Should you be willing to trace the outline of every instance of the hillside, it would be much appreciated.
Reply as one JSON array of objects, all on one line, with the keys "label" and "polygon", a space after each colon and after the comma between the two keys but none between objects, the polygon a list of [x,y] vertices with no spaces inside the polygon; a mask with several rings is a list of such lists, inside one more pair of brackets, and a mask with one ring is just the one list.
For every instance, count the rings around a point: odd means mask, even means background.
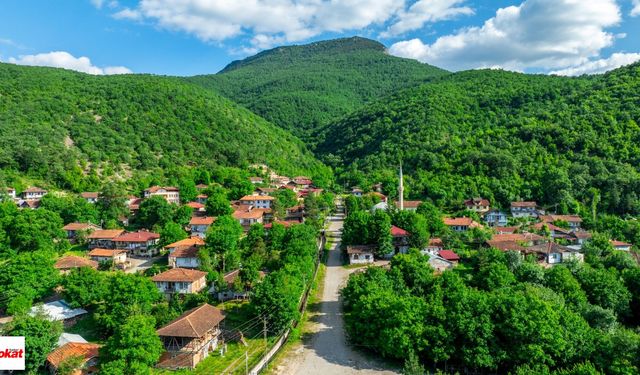
[{"label": "hillside", "polygon": [[[300,136],[311,136],[317,127],[352,111],[369,101],[382,97],[399,89],[417,85],[435,76],[445,75],[446,71],[412,60],[395,57],[387,54],[383,45],[375,41],[356,37],[326,41],[299,46],[279,47],[230,64],[218,74],[192,77],[188,80],[219,93],[245,106],[266,119]],[[306,137],[310,142],[315,140],[311,137]]]},{"label": "hillside", "polygon": [[454,206],[471,196],[484,196],[505,207],[513,199],[535,199],[547,207],[575,211],[576,201],[589,205],[595,200],[599,209],[617,213],[640,214],[640,203],[637,193],[640,189],[640,64],[635,64],[600,76],[572,78],[520,74],[493,70],[461,72],[412,89],[404,90],[384,100],[370,105],[345,118],[326,126],[323,139],[316,150],[327,162],[338,168],[342,177],[352,184],[368,185],[378,180],[386,181],[391,195],[398,161],[403,158],[409,196],[429,198],[444,206]]},{"label": "hillside", "polygon": [[125,175],[133,170],[148,170],[179,165],[217,165],[242,167],[254,162],[265,163],[284,173],[304,173],[323,169],[298,139],[245,109],[213,93],[175,78],[136,75],[114,76],[93,76],[59,69],[18,66],[0,63],[0,171],[10,171],[40,179],[65,187],[72,180],[94,172],[100,176],[118,173]]}]

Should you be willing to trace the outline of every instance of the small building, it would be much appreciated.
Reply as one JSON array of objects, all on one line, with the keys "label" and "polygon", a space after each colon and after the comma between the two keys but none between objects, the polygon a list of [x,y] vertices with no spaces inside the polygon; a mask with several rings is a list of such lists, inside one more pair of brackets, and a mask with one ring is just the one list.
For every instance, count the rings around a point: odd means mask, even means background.
[{"label": "small building", "polygon": [[206,272],[196,270],[181,268],[173,268],[154,276],[150,279],[155,283],[160,292],[170,295],[175,293],[182,294],[186,294],[197,293],[203,290],[206,286]]},{"label": "small building", "polygon": [[209,186],[206,184],[204,184],[200,183],[202,184],[197,184],[196,187],[197,191],[201,191],[207,189]]},{"label": "small building", "polygon": [[169,203],[176,204],[180,204],[180,198],[179,189],[176,187],[167,187],[153,186],[144,190],[144,198],[149,198],[153,196],[161,196],[165,198]]},{"label": "small building", "polygon": [[40,200],[30,200],[18,199],[16,203],[19,209],[35,209],[39,208],[40,204]]},{"label": "small building", "polygon": [[555,215],[540,215],[539,218],[543,223],[553,224],[560,221],[563,222],[567,222],[571,230],[579,230],[581,227],[582,220],[580,216],[576,215]]},{"label": "small building", "polygon": [[516,242],[525,246],[529,246],[541,244],[546,242],[546,238],[534,233],[514,233],[512,234],[494,234],[491,240],[498,242],[510,242],[508,241]]},{"label": "small building", "polygon": [[112,240],[116,248],[126,250],[132,254],[137,256],[148,257],[155,256],[158,252],[158,243],[161,236],[157,233],[146,231],[139,231],[137,232],[132,232],[124,233]]},{"label": "small building", "polygon": [[80,368],[70,373],[74,375],[94,374],[98,372],[98,361],[100,345],[92,343],[69,342],[57,348],[47,356],[46,362],[46,366],[50,373],[54,374],[58,373],[58,367],[70,358],[80,357],[81,361]]},{"label": "small building", "polygon": [[62,321],[65,327],[73,325],[78,318],[88,313],[87,310],[80,308],[71,308],[65,300],[59,300],[51,302],[45,303],[41,305],[37,305],[31,308],[29,315],[34,316],[40,314],[44,315],[48,319],[52,321]]},{"label": "small building", "polygon": [[629,251],[631,250],[632,244],[617,240],[611,240],[611,245],[615,248],[613,249],[624,251]]},{"label": "small building", "polygon": [[264,195],[246,195],[239,200],[242,205],[250,205],[256,208],[261,208],[266,209],[271,208],[272,202],[276,199],[270,196]]},{"label": "small building", "polygon": [[556,239],[562,239],[571,240],[573,237],[570,230],[559,227],[555,225],[550,222],[540,222],[530,226],[530,229],[540,232],[546,227],[549,231],[551,238]]},{"label": "small building", "polygon": [[511,203],[511,214],[514,218],[529,217],[534,217],[534,218],[538,217],[537,203],[534,201],[518,201]]},{"label": "small building", "polygon": [[354,245],[350,246],[347,246],[347,253],[349,260],[349,264],[368,264],[374,262],[374,254],[375,246],[371,245]]},{"label": "small building", "polygon": [[262,184],[264,182],[263,178],[259,177],[250,177],[249,179],[252,184]]},{"label": "small building", "polygon": [[130,196],[128,199],[127,205],[130,211],[131,211],[135,214],[138,211],[141,204],[144,200],[144,198],[134,197],[136,196]]},{"label": "small building", "polygon": [[111,249],[93,248],[88,254],[91,260],[93,260],[99,263],[108,263],[110,262],[115,265],[119,265],[126,264],[127,260],[127,251],[122,249]]},{"label": "small building", "polygon": [[[240,290],[235,290],[235,284],[240,275],[240,268],[235,270],[227,273],[223,276],[224,284],[222,288],[217,288],[214,286],[210,289],[211,293],[217,293],[217,299],[220,301],[224,301],[236,299],[244,299],[248,298],[251,289],[245,286]],[[260,271],[259,275],[260,279],[264,278],[265,274],[264,272]]]},{"label": "small building", "polygon": [[278,189],[274,188],[271,188],[259,187],[255,189],[254,195],[267,196],[273,193]]},{"label": "small building", "polygon": [[455,266],[454,265],[453,263],[443,258],[436,254],[428,253],[427,255],[429,258],[428,262],[431,267],[438,273],[444,272],[446,270],[451,269]]},{"label": "small building", "polygon": [[70,223],[66,225],[62,228],[67,234],[67,239],[73,242],[75,242],[78,232],[84,232],[84,234],[88,235],[92,233],[97,230],[101,229],[100,227],[94,224],[90,223],[81,223],[73,222],[75,223]]},{"label": "small building", "polygon": [[296,206],[290,207],[286,209],[285,220],[286,221],[295,222],[293,221],[302,222],[304,221],[304,205],[301,204]]},{"label": "small building", "polygon": [[[405,211],[416,211],[420,204],[422,204],[422,201],[418,200],[404,200],[403,202],[403,206]],[[395,201],[394,203],[396,207],[396,208],[400,209],[400,206],[399,201]]]},{"label": "small building", "polygon": [[189,202],[185,205],[192,208],[193,210],[194,214],[199,213],[205,212],[206,211],[205,204],[200,202],[195,201],[193,202]]},{"label": "small building", "polygon": [[84,199],[89,203],[93,203],[91,204],[97,203],[97,202],[99,198],[99,193],[97,192],[82,192],[81,194],[80,192],[80,197]]},{"label": "small building", "polygon": [[498,226],[493,228],[495,230],[496,234],[514,234],[520,228],[515,226],[510,227],[500,226]]},{"label": "small building", "polygon": [[264,213],[265,213],[263,209],[257,209],[250,206],[246,206],[242,205],[234,211],[232,215],[243,227],[245,231],[248,231],[251,225],[264,222]]},{"label": "small building", "polygon": [[508,223],[507,214],[499,210],[490,210],[484,215],[483,219],[486,224],[490,227],[505,227]]},{"label": "small building", "polygon": [[363,191],[361,188],[357,187],[353,187],[351,191],[351,195],[352,195],[356,197],[362,197],[364,192]]},{"label": "small building", "polygon": [[176,370],[181,369],[192,369],[218,347],[221,334],[220,324],[225,318],[220,310],[206,303],[198,307],[189,310],[157,331],[165,349],[157,366],[161,368]]},{"label": "small building", "polygon": [[313,183],[313,182],[309,177],[303,176],[298,176],[293,179],[293,181],[296,185],[298,189],[307,189],[311,187]]},{"label": "small building", "polygon": [[82,336],[78,334],[74,334],[63,332],[58,339],[57,343],[57,347],[60,347],[68,343],[89,343]]},{"label": "small building", "polygon": [[180,246],[174,249],[168,256],[168,265],[172,268],[190,268],[195,269],[200,266],[200,261],[198,256],[201,246],[191,245],[193,246]]},{"label": "small building", "polygon": [[439,251],[444,250],[444,244],[441,238],[430,238],[428,244],[426,248],[427,253],[437,254]]},{"label": "small building", "polygon": [[71,255],[68,256],[64,256],[60,258],[55,262],[54,267],[59,270],[61,274],[65,274],[69,273],[71,269],[83,267],[87,267],[97,269],[99,264],[95,261],[82,257]]},{"label": "small building", "polygon": [[482,213],[488,212],[490,209],[490,204],[489,200],[480,197],[476,197],[466,200],[465,200],[464,204],[466,209],[473,212]]},{"label": "small building", "polygon": [[39,200],[48,193],[47,190],[42,189],[38,187],[29,187],[29,188],[23,191],[22,194],[22,199],[29,201],[38,200]]},{"label": "small building", "polygon": [[536,254],[540,263],[547,265],[554,265],[572,260],[576,260],[580,262],[584,261],[584,255],[573,249],[565,246],[560,245],[554,242],[549,241],[549,242],[542,244],[532,246],[525,249],[525,254]]},{"label": "small building", "polygon": [[198,194],[196,197],[196,202],[203,204],[206,204],[207,198],[208,200],[208,195],[204,194]]},{"label": "small building", "polygon": [[109,248],[107,249],[115,248],[115,244],[113,240],[123,234],[125,230],[119,229],[112,229],[106,230],[100,229],[102,230],[96,230],[87,236],[88,244],[88,249],[99,248]]},{"label": "small building", "polygon": [[592,238],[592,234],[590,232],[586,231],[574,231],[572,232],[571,233],[571,237],[572,235],[571,241],[581,248],[581,247],[586,241],[591,239]]},{"label": "small building", "polygon": [[460,260],[460,258],[454,251],[450,250],[442,250],[438,252],[438,255],[442,258],[452,263],[454,266],[458,264]]},{"label": "small building", "polygon": [[394,252],[388,255],[392,256],[400,253],[405,254],[408,252],[409,246],[409,241],[410,233],[404,229],[391,225],[390,231],[392,238],[392,244],[394,248]]},{"label": "small building", "polygon": [[454,231],[459,232],[464,232],[468,230],[474,228],[478,228],[482,226],[469,217],[460,217],[458,218],[443,218],[444,224]]},{"label": "small building", "polygon": [[165,249],[169,251],[169,253],[171,253],[177,249],[179,247],[200,246],[204,246],[205,244],[204,240],[202,238],[195,236],[191,236],[191,237],[181,240],[165,246]]},{"label": "small building", "polygon": [[206,237],[206,234],[210,226],[215,222],[216,218],[214,217],[204,216],[206,217],[192,217],[189,223],[190,228],[190,232],[192,236],[196,236],[202,238]]}]

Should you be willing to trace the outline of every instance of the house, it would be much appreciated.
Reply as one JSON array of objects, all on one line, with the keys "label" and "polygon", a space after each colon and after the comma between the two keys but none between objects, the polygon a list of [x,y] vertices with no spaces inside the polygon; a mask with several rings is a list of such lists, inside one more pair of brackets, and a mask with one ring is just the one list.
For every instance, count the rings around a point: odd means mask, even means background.
[{"label": "house", "polygon": [[69,273],[71,269],[75,268],[86,267],[97,269],[99,264],[95,261],[85,258],[72,255],[64,256],[60,258],[55,262],[54,267],[59,270],[61,274],[65,274]]},{"label": "house", "polygon": [[34,316],[40,314],[44,315],[48,319],[52,321],[62,321],[65,327],[72,326],[79,317],[88,313],[87,310],[80,308],[71,308],[65,300],[56,300],[56,301],[45,303],[41,305],[37,305],[31,308],[29,315]]},{"label": "house", "polygon": [[151,279],[156,285],[160,292],[170,295],[174,293],[185,294],[197,293],[203,290],[206,286],[206,277],[207,273],[202,271],[182,268],[173,268],[154,276]]},{"label": "house", "polygon": [[460,258],[454,251],[450,250],[442,250],[438,252],[438,256],[452,263],[454,266],[458,264]]},{"label": "house", "polygon": [[278,189],[272,188],[267,188],[259,187],[255,189],[254,195],[267,196],[275,192]]},{"label": "house", "polygon": [[205,205],[206,204],[195,201],[193,202],[189,202],[185,205],[192,208],[195,215],[197,213],[202,213],[206,211]]},{"label": "house", "polygon": [[96,230],[87,236],[88,244],[88,249],[99,248],[114,248],[115,246],[113,240],[125,231],[121,229],[111,229],[107,230],[99,229],[101,230]]},{"label": "house", "polygon": [[73,222],[75,223],[70,223],[66,225],[62,228],[67,234],[67,239],[74,242],[77,236],[78,232],[82,232],[87,235],[97,230],[102,229],[98,226],[90,223],[81,223]]},{"label": "house", "polygon": [[298,205],[296,206],[290,207],[286,209],[285,220],[286,221],[292,221],[303,222],[304,220],[304,205]]},{"label": "house", "polygon": [[272,202],[276,199],[272,197],[264,195],[248,195],[240,198],[240,203],[244,205],[250,205],[256,208],[271,208]]},{"label": "house", "polygon": [[479,213],[483,213],[488,212],[490,208],[490,204],[489,200],[483,198],[477,197],[476,198],[472,198],[467,200],[465,200],[464,204],[467,210]]},{"label": "house", "polygon": [[204,240],[202,238],[195,236],[191,236],[191,237],[181,240],[165,246],[165,249],[169,251],[169,253],[171,253],[177,249],[179,247],[200,246],[204,246],[205,244]]},{"label": "house", "polygon": [[444,250],[444,245],[442,239],[438,238],[430,238],[426,250],[428,253],[437,254],[439,251]]},{"label": "house", "polygon": [[387,211],[389,206],[388,205],[386,202],[378,202],[380,203],[376,203],[371,209],[372,213],[374,211],[380,210]]},{"label": "house", "polygon": [[573,237],[570,230],[559,227],[549,222],[540,222],[530,226],[530,229],[540,232],[546,227],[549,231],[551,238],[556,239],[564,239],[571,240]]},{"label": "house", "polygon": [[559,221],[563,222],[567,222],[571,230],[579,230],[581,226],[582,220],[580,216],[576,215],[555,215],[540,215],[539,218],[543,223],[549,223],[553,224]]},{"label": "house", "polygon": [[403,229],[392,225],[390,231],[392,238],[392,244],[394,248],[394,252],[387,256],[392,256],[399,253],[406,254],[409,248],[409,241],[410,233]]},{"label": "house", "polygon": [[34,200],[39,200],[45,195],[48,193],[47,190],[42,189],[38,187],[29,187],[29,188],[23,191],[22,194],[22,199],[29,201]]},{"label": "house", "polygon": [[263,223],[264,210],[260,209],[256,209],[251,206],[241,206],[233,212],[232,216],[237,219],[247,232],[250,226],[256,223]]},{"label": "house", "polygon": [[614,240],[612,240],[610,241],[614,249],[624,251],[630,251],[632,246],[633,245],[622,241]]},{"label": "house", "polygon": [[35,209],[39,208],[40,204],[40,200],[30,200],[18,199],[16,203],[17,203],[18,208],[23,209]]},{"label": "house", "polygon": [[[217,290],[214,285],[211,289],[211,293],[217,293],[217,299],[220,301],[225,301],[235,299],[246,299],[249,295],[250,289],[245,286],[240,290],[235,290],[235,284],[240,275],[240,269],[235,270],[227,273],[223,276],[224,286]],[[264,272],[260,271],[259,276],[260,279],[264,278],[265,274]]]},{"label": "house", "polygon": [[490,210],[484,215],[483,219],[486,224],[490,227],[505,227],[508,223],[508,219],[506,213],[499,210]]},{"label": "house", "polygon": [[168,265],[172,268],[198,268],[200,265],[200,261],[198,256],[201,246],[191,245],[193,246],[180,246],[174,249],[168,256]]},{"label": "house", "polygon": [[62,332],[57,342],[57,347],[60,347],[68,343],[88,343],[81,335]]},{"label": "house", "polygon": [[[418,200],[403,200],[403,204],[404,210],[409,211],[416,211],[420,204],[422,204],[422,201]],[[399,210],[400,206],[400,205],[399,201],[394,201],[395,205]]]},{"label": "house", "polygon": [[426,255],[429,257],[429,261],[428,261],[430,265],[436,272],[440,273],[446,270],[451,269],[455,266],[453,263],[435,254],[429,253]]},{"label": "house", "polygon": [[308,189],[313,183],[313,181],[308,177],[302,176],[298,176],[293,179],[293,181],[296,185],[298,189]]},{"label": "house", "polygon": [[141,204],[144,200],[144,198],[139,198],[134,196],[130,196],[127,203],[129,210],[135,213],[137,211],[138,211]]},{"label": "house", "polygon": [[46,359],[46,366],[51,374],[56,374],[61,364],[71,358],[79,357],[81,358],[80,362],[81,362],[80,368],[68,373],[72,375],[93,374],[98,372],[98,361],[100,345],[92,343],[69,342],[59,347],[49,354]]},{"label": "house", "polygon": [[165,351],[161,356],[158,367],[172,370],[188,368],[193,369],[197,364],[208,356],[210,352],[215,351],[221,339],[220,323],[226,318],[220,310],[206,303],[198,307],[187,311],[179,317],[156,331],[163,344]]},{"label": "house", "polygon": [[482,226],[469,217],[460,217],[458,218],[444,218],[443,220],[445,225],[457,232],[463,232],[473,228],[478,228]]},{"label": "house", "polygon": [[520,228],[515,226],[510,227],[502,226],[498,226],[493,228],[496,233],[499,234],[514,234]]},{"label": "house", "polygon": [[527,217],[534,217],[534,218],[538,216],[537,205],[536,201],[518,201],[511,203],[511,214],[514,218]]},{"label": "house", "polygon": [[356,197],[362,197],[363,193],[363,190],[361,188],[357,187],[353,187],[351,191],[351,194]]},{"label": "house", "polygon": [[97,203],[97,202],[99,198],[99,193],[97,192],[82,192],[81,194],[80,192],[80,197],[84,199],[89,203]]},{"label": "house", "polygon": [[167,187],[153,186],[144,190],[144,198],[149,198],[153,196],[161,196],[165,198],[169,203],[176,204],[180,204],[180,198],[179,189],[176,187]]},{"label": "house", "polygon": [[124,249],[137,256],[150,257],[155,255],[159,252],[157,246],[160,238],[160,234],[144,230],[124,233],[113,239],[116,249]]},{"label": "house", "polygon": [[202,238],[206,236],[207,231],[211,225],[215,222],[216,218],[214,217],[204,216],[206,217],[192,217],[189,223],[190,228],[190,232],[192,236],[196,236]]},{"label": "house", "polygon": [[374,252],[375,246],[371,245],[354,245],[350,246],[347,246],[347,253],[349,260],[349,264],[368,264],[374,262]]},{"label": "house", "polygon": [[252,184],[262,184],[264,182],[263,178],[259,177],[250,177],[249,179]]},{"label": "house", "polygon": [[530,246],[540,244],[545,242],[546,240],[545,238],[537,234],[533,233],[514,233],[512,234],[494,234],[491,239],[492,241],[501,242],[515,242],[521,244],[525,246]]},{"label": "house", "polygon": [[106,263],[110,262],[115,265],[122,265],[126,264],[127,260],[127,251],[120,249],[109,249],[95,248],[88,253],[88,255],[92,261],[93,260],[99,263]]},{"label": "house", "polygon": [[208,200],[208,195],[204,194],[200,194],[196,196],[196,202],[203,204],[206,204],[207,198]]},{"label": "house", "polygon": [[583,261],[584,259],[584,255],[575,250],[565,246],[560,245],[550,241],[545,243],[525,248],[525,254],[536,254],[539,262],[545,265],[554,265],[572,260]]}]

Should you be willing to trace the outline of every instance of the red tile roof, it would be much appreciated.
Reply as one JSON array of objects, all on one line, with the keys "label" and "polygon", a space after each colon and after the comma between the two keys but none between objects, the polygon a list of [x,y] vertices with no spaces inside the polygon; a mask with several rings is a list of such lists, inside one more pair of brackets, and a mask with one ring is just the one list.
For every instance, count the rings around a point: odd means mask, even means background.
[{"label": "red tile roof", "polygon": [[531,207],[535,208],[537,205],[538,204],[534,201],[520,201],[516,202],[511,202],[511,207]]},{"label": "red tile roof", "polygon": [[114,257],[114,256],[122,253],[126,253],[126,250],[118,249],[111,249],[95,248],[88,253],[89,256],[102,257]]},{"label": "red tile roof", "polygon": [[240,209],[233,212],[232,216],[237,219],[258,219],[264,216],[264,211],[261,209],[257,209],[247,210]]},{"label": "red tile roof", "polygon": [[[404,208],[417,208],[422,202],[423,201],[417,200],[413,201],[409,200],[404,200],[403,202]],[[399,208],[399,201],[395,201],[395,205]]]},{"label": "red tile roof", "polygon": [[113,229],[109,230],[97,230],[93,232],[86,238],[90,239],[112,239],[117,237],[121,235],[121,234],[125,231],[121,229]]},{"label": "red tile roof", "polygon": [[100,345],[91,343],[82,343],[70,342],[56,349],[47,356],[47,360],[56,370],[60,365],[63,362],[68,358],[80,356],[84,358],[84,363],[92,358],[98,357],[99,353]]},{"label": "red tile roof", "polygon": [[239,200],[242,201],[247,201],[264,200],[268,200],[270,201],[275,199],[276,198],[266,195],[246,195]]},{"label": "red tile roof", "polygon": [[210,225],[214,223],[216,219],[215,217],[210,217],[206,216],[204,217],[192,217],[189,223],[191,225]]},{"label": "red tile roof", "polygon": [[71,256],[64,256],[58,259],[55,264],[53,268],[64,270],[81,267],[88,267],[96,269],[98,267],[98,263],[92,260],[85,258],[77,256],[69,255]]},{"label": "red tile roof", "polygon": [[460,217],[458,218],[444,218],[443,220],[445,225],[450,226],[461,226],[476,227],[480,225],[472,219],[468,217]]},{"label": "red tile roof", "polygon": [[458,261],[461,259],[460,258],[454,251],[450,250],[442,250],[438,252],[438,255],[446,260],[451,261]]},{"label": "red tile roof", "polygon": [[403,237],[408,236],[411,234],[405,230],[398,227],[392,225],[390,231],[391,235],[394,237]]},{"label": "red tile roof", "polygon": [[612,246],[617,247],[625,247],[632,246],[632,244],[617,240],[612,240],[610,241],[612,245]]},{"label": "red tile roof", "polygon": [[481,198],[474,198],[466,200],[465,201],[464,203],[466,207],[472,206],[477,206],[475,205],[484,206],[490,206],[490,204],[489,200]]},{"label": "red tile roof", "polygon": [[199,251],[201,247],[199,246],[178,246],[170,255],[169,253],[169,258],[197,258],[198,256]]},{"label": "red tile roof", "polygon": [[47,191],[41,188],[37,187],[30,187],[23,191],[23,193],[46,193]]},{"label": "red tile roof", "polygon": [[205,243],[203,239],[197,236],[192,236],[194,237],[187,238],[173,243],[165,246],[165,248],[172,248],[182,246],[204,246]]},{"label": "red tile roof", "polygon": [[180,268],[174,268],[151,277],[151,280],[155,282],[194,282],[204,277],[206,277],[207,273],[202,271]]},{"label": "red tile roof", "polygon": [[201,203],[197,202],[190,202],[185,205],[188,206],[196,210],[199,210],[205,208],[205,205]]},{"label": "red tile roof", "polygon": [[160,235],[157,233],[146,231],[140,231],[136,232],[131,232],[125,233],[117,237],[112,241],[116,242],[147,242],[151,240],[159,239]]},{"label": "red tile roof", "polygon": [[510,234],[515,233],[518,229],[518,227],[504,227],[496,226],[495,228],[494,226],[495,231],[500,234],[506,234],[506,233]]},{"label": "red tile roof", "polygon": [[217,327],[225,318],[222,311],[206,303],[202,305],[187,311],[179,317],[156,331],[159,336],[172,337],[185,337],[194,338],[203,337],[209,331]]},{"label": "red tile roof", "polygon": [[66,231],[74,231],[92,229],[98,229],[100,228],[96,225],[91,223],[80,223],[74,222],[76,223],[70,223],[64,226],[62,229]]}]

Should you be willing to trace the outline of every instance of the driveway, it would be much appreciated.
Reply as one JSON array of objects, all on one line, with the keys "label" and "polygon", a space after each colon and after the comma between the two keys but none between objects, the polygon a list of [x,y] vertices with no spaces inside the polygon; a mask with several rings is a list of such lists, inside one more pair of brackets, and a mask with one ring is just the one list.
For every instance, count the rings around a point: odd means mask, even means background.
[{"label": "driveway", "polygon": [[[349,346],[346,339],[339,291],[346,283],[349,274],[355,269],[348,270],[342,266],[341,254],[338,248],[343,224],[343,215],[332,217],[326,236],[334,238],[334,242],[328,258],[323,294],[321,302],[315,306],[308,306],[310,316],[308,330],[314,332],[302,345],[292,349],[279,367],[272,372],[279,374],[296,375],[359,374],[394,374],[398,373]],[[370,354],[371,358],[376,355]]]}]

